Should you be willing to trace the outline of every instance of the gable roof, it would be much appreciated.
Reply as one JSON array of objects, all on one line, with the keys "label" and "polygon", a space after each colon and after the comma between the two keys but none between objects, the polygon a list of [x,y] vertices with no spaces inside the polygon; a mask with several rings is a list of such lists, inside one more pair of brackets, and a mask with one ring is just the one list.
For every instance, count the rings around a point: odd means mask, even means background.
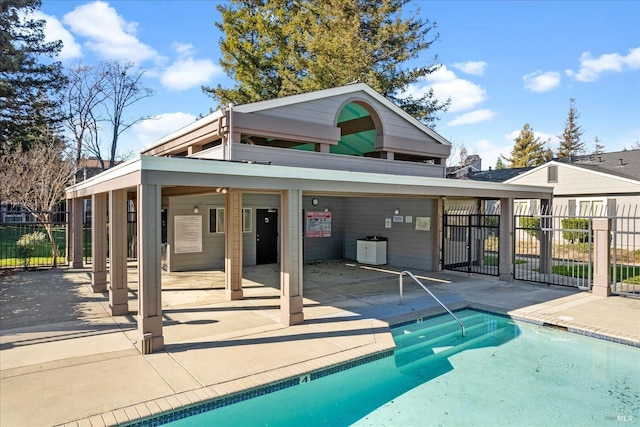
[{"label": "gable roof", "polygon": [[292,105],[340,95],[362,92],[373,98],[380,103],[407,121],[422,132],[428,135],[443,145],[452,145],[449,141],[427,126],[409,114],[401,108],[366,84],[364,83],[355,83],[342,86],[300,94],[287,96],[270,100],[260,101],[248,104],[233,106],[234,111],[246,113],[258,112],[274,108]]},{"label": "gable roof", "polygon": [[487,170],[485,171],[472,172],[467,175],[467,179],[479,181],[498,182],[504,182],[508,180],[516,177],[522,174],[535,168],[536,167],[524,167],[522,168],[500,169]]},{"label": "gable roof", "polygon": [[607,153],[595,154],[576,156],[569,158],[565,158],[553,159],[559,163],[563,163],[598,172],[605,173],[616,176],[640,181],[640,149],[636,149]]},{"label": "gable roof", "polygon": [[363,83],[356,83],[343,86],[273,99],[235,106],[231,105],[224,109],[220,109],[177,130],[145,146],[140,152],[144,153],[174,139],[188,134],[202,128],[224,116],[226,110],[231,109],[236,112],[243,113],[256,113],[276,108],[283,107],[340,95],[360,93],[372,98],[406,121],[411,125],[437,142],[446,146],[452,145],[449,141],[430,128],[425,125],[369,86]]},{"label": "gable roof", "polygon": [[475,172],[470,173],[467,178],[473,180],[495,182],[509,182],[522,175],[530,173],[539,168],[543,168],[552,163],[563,164],[617,177],[640,181],[640,149],[634,149],[608,153],[583,155],[564,158],[556,158],[542,165],[535,167],[530,167],[506,169],[499,169]]},{"label": "gable roof", "polygon": [[640,182],[640,150],[626,150],[617,152],[576,156],[569,158],[558,158],[536,167],[510,178],[503,182],[508,183],[512,182],[518,177],[527,175],[547,166],[552,164],[563,165],[572,168],[577,168],[584,169],[597,174],[601,174],[633,181]]}]

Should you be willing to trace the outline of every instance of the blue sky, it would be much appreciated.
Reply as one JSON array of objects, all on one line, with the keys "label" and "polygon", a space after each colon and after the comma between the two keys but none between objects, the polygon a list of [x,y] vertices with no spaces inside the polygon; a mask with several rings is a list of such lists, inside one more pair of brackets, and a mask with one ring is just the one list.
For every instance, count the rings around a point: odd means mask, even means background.
[{"label": "blue sky", "polygon": [[[451,110],[441,115],[434,129],[452,143],[456,152],[464,145],[469,154],[479,154],[483,160],[483,169],[494,166],[499,155],[509,156],[515,138],[526,122],[544,142],[551,138],[550,145],[554,150],[567,118],[570,98],[574,98],[587,149],[592,150],[597,136],[608,152],[623,150],[640,143],[640,1],[414,1],[411,7],[419,7],[421,16],[436,24],[440,38],[418,61],[430,64],[436,55],[442,69],[428,79],[408,89],[417,94],[432,87],[438,98],[452,98]],[[219,42],[221,35],[213,24],[221,20],[215,6],[221,2],[200,0],[148,1],[97,1],[43,0],[40,16],[47,20],[46,38],[63,40],[65,46],[59,59],[66,65],[91,64],[114,59],[133,61],[146,70],[144,84],[156,90],[156,95],[137,104],[128,114],[156,117],[133,126],[121,137],[120,151],[138,151],[147,144],[193,121],[198,115],[216,107],[215,101],[201,91],[200,86],[233,85],[219,66]]]}]

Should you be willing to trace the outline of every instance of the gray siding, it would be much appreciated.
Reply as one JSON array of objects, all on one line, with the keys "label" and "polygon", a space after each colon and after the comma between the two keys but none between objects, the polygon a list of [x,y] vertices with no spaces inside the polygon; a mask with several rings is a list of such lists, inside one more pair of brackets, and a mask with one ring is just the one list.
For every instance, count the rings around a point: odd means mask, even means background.
[{"label": "gray siding", "polygon": [[[170,197],[168,220],[168,236],[170,256],[169,271],[186,271],[220,269],[224,269],[225,245],[225,233],[209,233],[209,208],[225,208],[225,195],[209,195],[195,197]],[[194,205],[199,207],[203,225],[202,236],[202,253],[176,254],[173,249],[173,244],[175,237],[175,231],[173,227],[176,215],[195,215],[193,211]],[[256,214],[255,210],[259,208],[280,208],[280,199],[278,195],[243,194],[243,208],[252,208],[252,223],[251,232],[243,233],[243,265],[255,265],[256,259],[256,233],[255,228]]]},{"label": "gray siding", "polygon": [[[309,262],[346,258],[356,260],[356,241],[374,233],[388,238],[388,263],[398,267],[431,270],[433,263],[433,242],[435,231],[415,231],[416,216],[432,216],[433,201],[429,199],[377,198],[333,197],[321,195],[315,197],[320,201],[316,207],[311,202],[314,196],[303,196],[303,210],[308,211],[323,211],[327,209],[332,213],[331,236],[320,238],[304,238],[304,261]],[[223,208],[225,199],[222,195],[192,197],[172,197],[169,202],[169,226],[168,233],[170,256],[170,271],[185,271],[219,269],[224,269],[225,234],[221,233],[209,233],[209,223],[208,208]],[[203,220],[203,249],[202,253],[175,254],[172,248],[175,236],[173,226],[176,215],[194,215],[193,206],[198,206]],[[243,207],[252,209],[252,231],[243,234],[243,265],[256,265],[256,209],[277,208],[280,212],[280,196],[267,194],[243,194]],[[395,208],[400,210],[401,217],[412,216],[413,222],[391,223],[391,228],[385,228],[385,218],[393,218]]]},{"label": "gray siding", "polygon": [[[233,144],[233,160],[240,161],[250,161],[267,163],[284,166],[306,167],[322,169],[355,171],[403,175],[411,175],[429,177],[443,178],[445,173],[445,166],[421,163],[349,156],[334,154],[302,151],[272,147],[252,146],[244,144]],[[214,159],[219,159],[220,149],[216,147],[196,154],[192,157]]]},{"label": "gray siding", "polygon": [[344,232],[347,221],[345,210],[345,204],[347,199],[343,197],[337,197],[317,196],[319,202],[317,206],[313,206],[311,201],[314,197],[303,197],[303,207],[306,212],[323,212],[326,208],[332,213],[331,232],[331,237],[306,237],[306,222],[302,225],[305,231],[304,246],[304,261],[309,262],[344,258]]},{"label": "gray siding", "polygon": [[325,125],[335,126],[335,121],[337,116],[340,112],[339,107],[349,99],[364,101],[373,107],[379,114],[382,124],[384,134],[392,135],[403,138],[416,139],[425,139],[425,134],[420,130],[407,121],[402,119],[395,113],[382,104],[363,93],[358,94],[351,93],[341,95],[274,108],[268,110],[260,111],[261,114],[298,120]]},{"label": "gray siding", "polygon": [[[357,239],[372,235],[380,235],[388,238],[387,251],[388,263],[397,267],[431,270],[433,263],[433,240],[437,234],[435,230],[427,231],[415,231],[416,216],[433,217],[433,201],[429,199],[375,198],[349,198],[346,206],[346,213],[349,219],[345,231],[345,258],[356,260],[357,254]],[[391,228],[385,228],[385,218],[393,218],[395,208],[400,209],[400,216],[412,216],[413,220],[411,223],[397,223],[392,221]],[[437,222],[432,218],[432,226]]]}]

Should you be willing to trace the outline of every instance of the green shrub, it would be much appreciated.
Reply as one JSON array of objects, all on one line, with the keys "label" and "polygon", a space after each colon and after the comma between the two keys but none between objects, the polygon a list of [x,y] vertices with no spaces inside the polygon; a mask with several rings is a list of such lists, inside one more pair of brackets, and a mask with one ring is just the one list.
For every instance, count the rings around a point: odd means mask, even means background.
[{"label": "green shrub", "polygon": [[23,235],[18,239],[16,243],[18,251],[18,254],[23,260],[25,270],[29,266],[30,260],[35,250],[41,245],[46,242],[47,239],[46,234],[40,231],[35,232]]},{"label": "green shrub", "polygon": [[540,217],[518,217],[519,221],[519,227],[525,231],[532,236],[537,237],[539,232],[541,228],[541,221]]},{"label": "green shrub", "polygon": [[589,238],[589,231],[578,231],[581,230],[589,230],[589,226],[590,220],[586,218],[566,218],[561,220],[561,225],[563,229],[562,235],[564,239],[569,241],[572,243],[577,242],[581,243],[588,242]]}]

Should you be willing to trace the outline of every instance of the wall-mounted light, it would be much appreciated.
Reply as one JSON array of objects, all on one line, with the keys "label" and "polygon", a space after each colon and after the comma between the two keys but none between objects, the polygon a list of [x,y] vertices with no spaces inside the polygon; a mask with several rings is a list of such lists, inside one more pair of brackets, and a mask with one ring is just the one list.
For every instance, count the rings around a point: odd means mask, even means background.
[{"label": "wall-mounted light", "polygon": [[399,209],[395,209],[394,212],[395,215],[399,215],[400,214],[400,210]]},{"label": "wall-mounted light", "polygon": [[193,208],[193,212],[196,214],[200,213],[199,212],[199,210],[198,206],[194,206]]},{"label": "wall-mounted light", "polygon": [[317,206],[319,204],[319,200],[317,198],[313,198],[311,202],[313,206]]}]

